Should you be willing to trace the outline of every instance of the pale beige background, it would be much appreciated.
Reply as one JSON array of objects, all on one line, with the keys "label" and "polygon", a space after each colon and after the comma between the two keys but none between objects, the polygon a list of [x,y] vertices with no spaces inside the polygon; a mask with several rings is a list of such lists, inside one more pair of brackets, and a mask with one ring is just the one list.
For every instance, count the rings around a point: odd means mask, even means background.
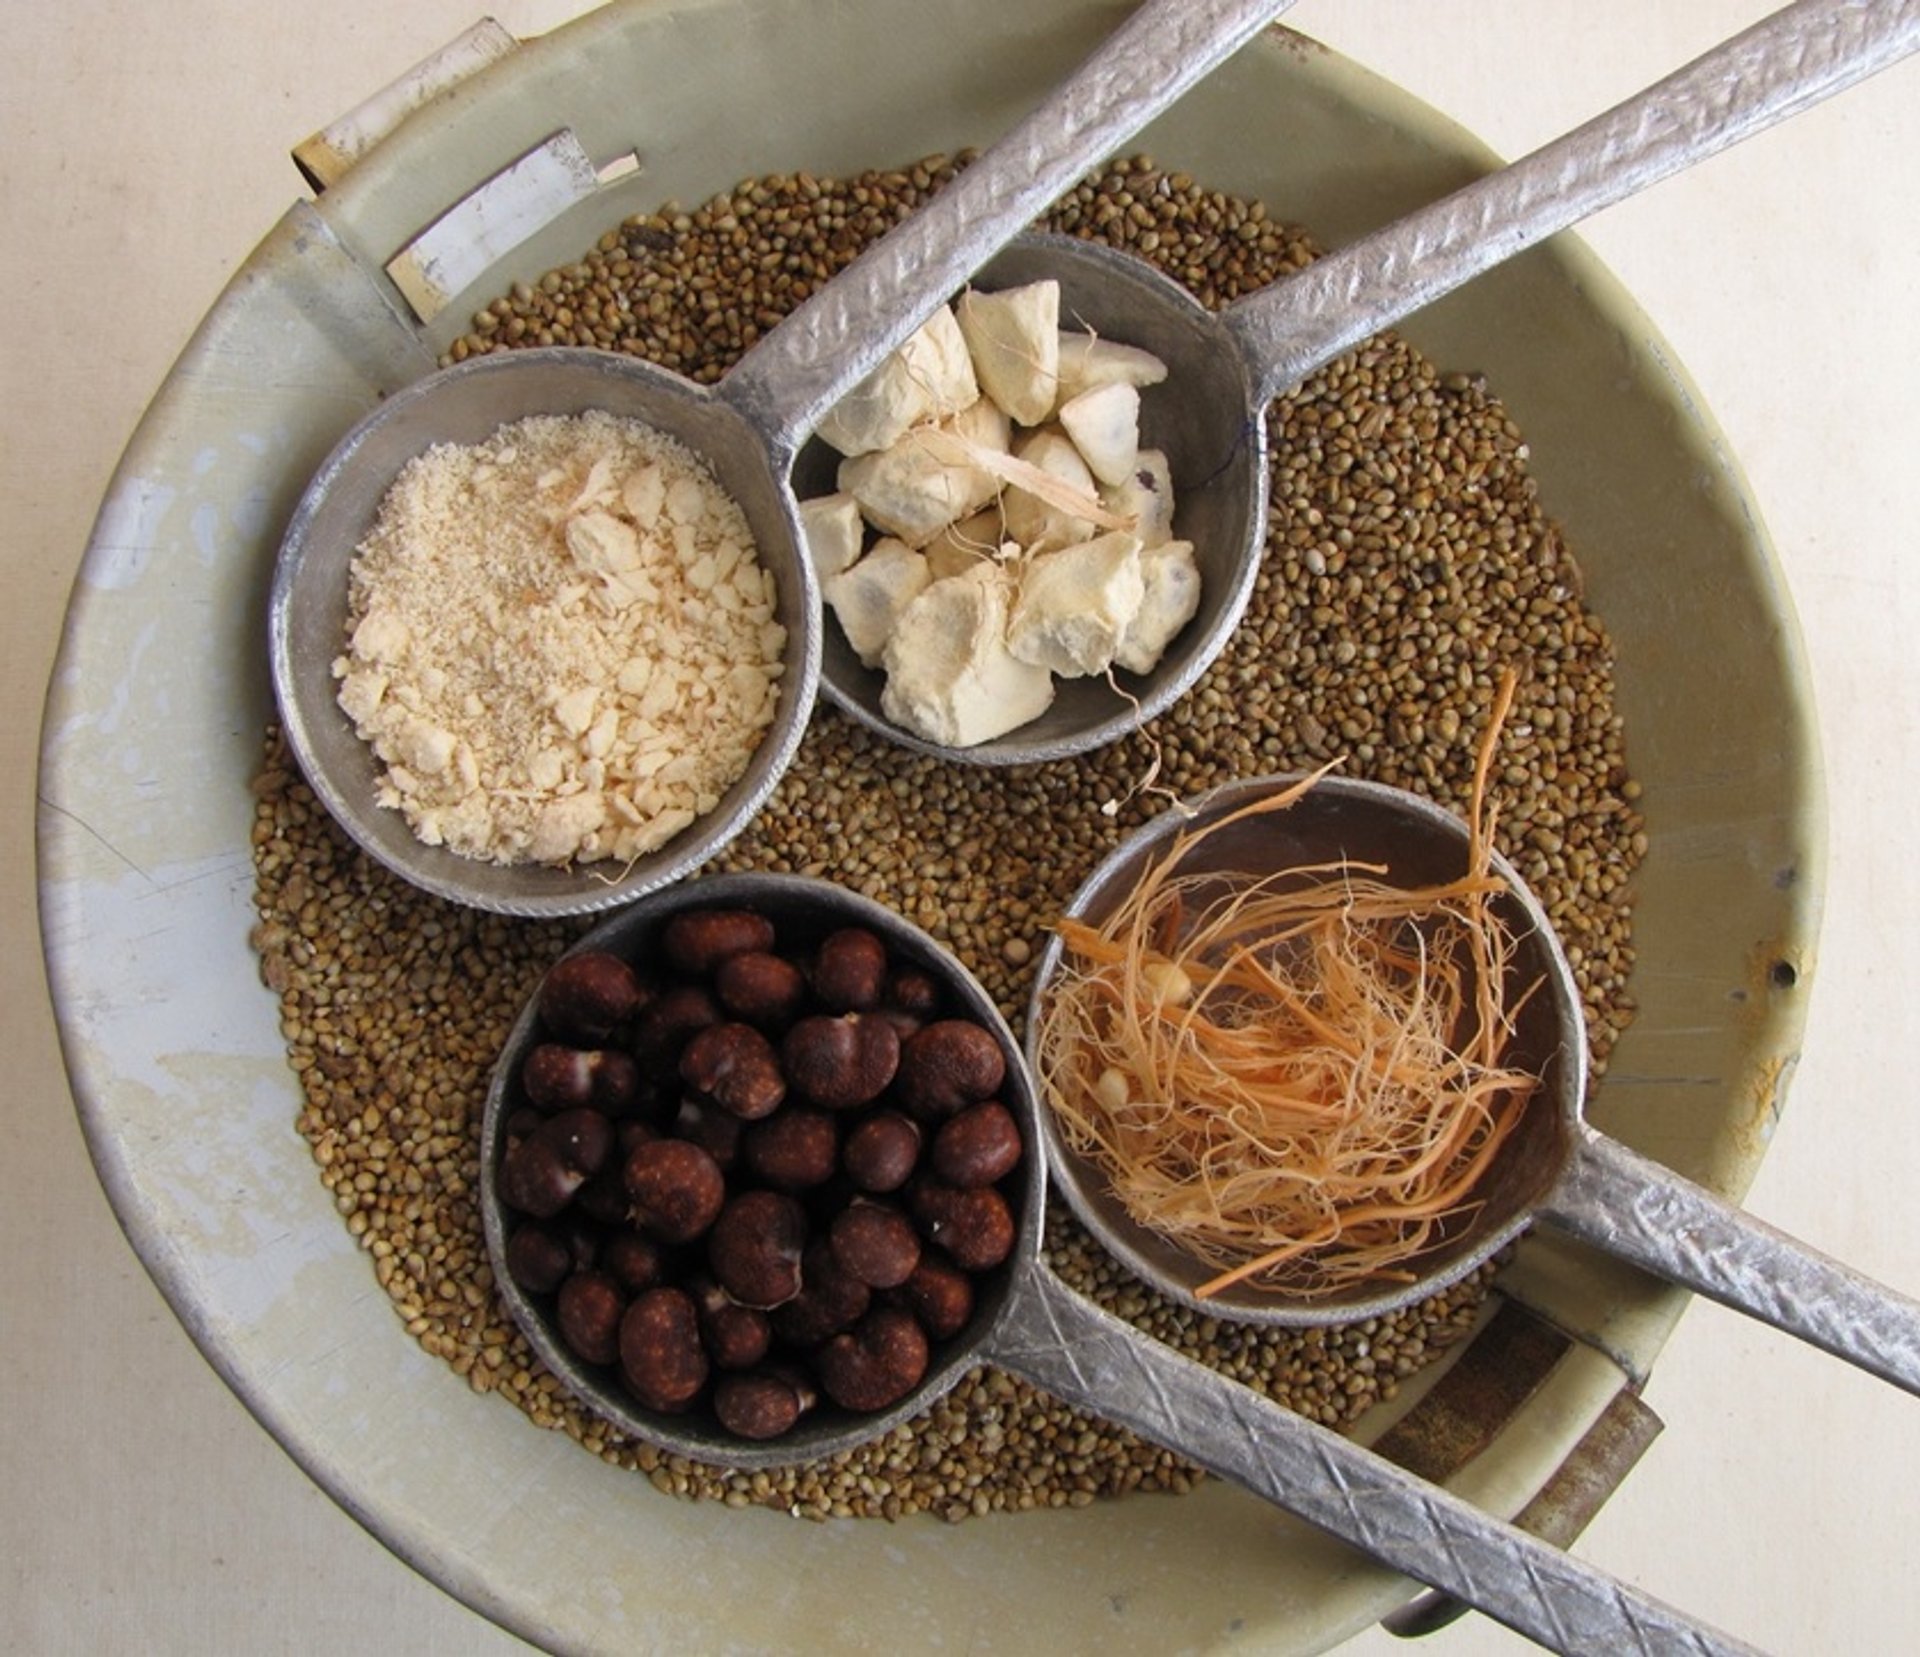
[{"label": "pale beige background", "polygon": [[[300,189],[288,148],[478,17],[478,0],[348,0],[320,10],[221,0],[13,4],[0,62],[0,422],[0,540],[11,590],[1,612],[5,808],[0,1226],[0,1647],[30,1653],[524,1651],[389,1557],[285,1459],[198,1357],[116,1229],[79,1137],[47,1010],[33,911],[31,789],[40,703],[71,575],[117,451],[190,330],[242,257]],[[1910,65],[1609,215],[1586,232],[1672,340],[1745,463],[1786,563],[1808,637],[1834,796],[1831,895],[1806,1051],[1787,1117],[1748,1206],[1879,1276],[1920,1292],[1920,1092],[1913,1084],[1911,930],[1920,920],[1913,826],[1920,809],[1920,589],[1914,573],[1920,427],[1920,66]],[[1580,1545],[1582,1554],[1772,1650],[1801,1653],[1911,1649],[1920,1637],[1920,1404],[1711,1307],[1695,1307],[1662,1360],[1648,1395],[1669,1431]],[[1303,0],[1290,20],[1408,86],[1515,154],[1762,15],[1765,0],[1506,0]],[[540,33],[583,8],[569,0],[505,0],[493,13],[518,34]],[[1427,1644],[1438,1654],[1509,1652],[1523,1643],[1476,1617]],[[1404,1649],[1376,1633],[1348,1650]]]}]

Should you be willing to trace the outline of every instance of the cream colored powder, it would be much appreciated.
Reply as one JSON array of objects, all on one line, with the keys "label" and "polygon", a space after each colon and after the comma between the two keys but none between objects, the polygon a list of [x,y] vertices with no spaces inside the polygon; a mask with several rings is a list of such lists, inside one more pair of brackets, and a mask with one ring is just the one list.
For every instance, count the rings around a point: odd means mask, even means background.
[{"label": "cream colored powder", "polygon": [[434,446],[400,473],[350,568],[349,648],[333,664],[340,704],[383,764],[380,803],[400,810],[421,840],[495,863],[630,861],[659,847],[710,810],[744,770],[778,706],[786,632],[774,618],[775,582],[758,561],[744,515],[689,450],[643,424],[595,411],[579,416],[538,416],[503,427],[483,444]]}]

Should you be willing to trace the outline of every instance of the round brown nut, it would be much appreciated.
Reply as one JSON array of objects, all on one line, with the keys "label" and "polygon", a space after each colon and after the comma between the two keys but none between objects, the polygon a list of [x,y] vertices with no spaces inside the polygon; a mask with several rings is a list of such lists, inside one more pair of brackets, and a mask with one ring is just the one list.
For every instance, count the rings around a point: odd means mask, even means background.
[{"label": "round brown nut", "polygon": [[851,1328],[869,1308],[872,1294],[868,1287],[839,1266],[826,1239],[820,1237],[807,1245],[803,1258],[802,1287],[797,1296],[771,1313],[775,1335],[787,1345],[804,1350],[815,1347],[830,1336]]},{"label": "round brown nut", "polygon": [[687,1042],[700,1030],[720,1022],[724,1014],[711,993],[702,985],[680,985],[667,989],[647,1003],[634,1021],[632,1047],[635,1059],[655,1072],[672,1070]]},{"label": "round brown nut", "polygon": [[930,1248],[923,1251],[914,1271],[895,1293],[899,1302],[911,1310],[931,1339],[949,1339],[965,1328],[974,1314],[974,1289],[972,1276]]},{"label": "round brown nut", "polygon": [[789,1084],[805,1098],[827,1110],[847,1110],[862,1107],[879,1097],[893,1079],[901,1057],[900,1041],[892,1026],[876,1014],[851,1013],[844,1015],[813,1015],[797,1021],[783,1038],[779,1056]]},{"label": "round brown nut", "polygon": [[923,1121],[937,1121],[952,1115],[968,1105],[995,1096],[1006,1076],[1006,1059],[999,1042],[985,1027],[963,1019],[943,1019],[926,1025],[907,1040],[900,1051],[897,1093],[909,1111]]},{"label": "round brown nut", "polygon": [[749,951],[726,958],[714,975],[715,994],[723,1008],[735,1018],[763,1028],[783,1029],[799,1011],[807,994],[807,980],[797,965],[769,951]]},{"label": "round brown nut", "polygon": [[691,1297],[677,1287],[663,1286],[647,1290],[630,1303],[619,1325],[618,1358],[622,1377],[637,1400],[645,1407],[663,1411],[685,1410],[705,1384],[709,1373],[709,1361],[700,1340],[697,1310]]},{"label": "round brown nut", "polygon": [[619,1357],[621,1324],[627,1303],[625,1294],[612,1275],[598,1270],[574,1272],[559,1288],[556,1303],[556,1321],[562,1340],[571,1351],[585,1362],[598,1365],[611,1365]]},{"label": "round brown nut", "polygon": [[749,910],[685,910],[668,921],[661,931],[661,950],[674,972],[691,977],[709,977],[731,956],[751,951],[771,951],[775,941],[775,928],[767,918]]},{"label": "round brown nut", "polygon": [[671,1129],[673,1136],[697,1145],[709,1153],[723,1171],[731,1171],[738,1159],[746,1122],[713,1102],[690,1095],[680,1100]]},{"label": "round brown nut", "polygon": [[782,1191],[802,1191],[826,1183],[835,1172],[839,1156],[838,1130],[833,1116],[797,1105],[783,1109],[766,1119],[747,1126],[742,1136],[741,1159],[748,1172],[764,1183]]},{"label": "round brown nut", "polygon": [[574,1269],[575,1261],[567,1240],[544,1223],[529,1221],[518,1226],[508,1238],[504,1252],[505,1265],[511,1279],[531,1293],[544,1294],[554,1292]]},{"label": "round brown nut", "polygon": [[509,1147],[499,1165],[496,1188],[503,1203],[534,1218],[551,1218],[563,1210],[586,1180],[602,1166],[615,1144],[611,1123],[598,1112],[578,1108],[544,1119],[527,1137]]},{"label": "round brown nut", "polygon": [[759,1441],[782,1437],[813,1406],[817,1398],[809,1384],[795,1371],[782,1365],[750,1374],[726,1376],[716,1386],[712,1405],[720,1424],[738,1437]]},{"label": "round brown nut", "polygon": [[609,1226],[625,1223],[630,1211],[630,1200],[624,1177],[624,1160],[610,1156],[607,1162],[579,1187],[573,1200],[575,1210],[588,1219]]},{"label": "round brown nut", "polygon": [[633,1217],[642,1228],[665,1243],[683,1243],[705,1234],[716,1222],[725,1201],[725,1177],[714,1157],[698,1146],[683,1140],[658,1139],[641,1143],[630,1152],[624,1166],[625,1183],[633,1204]]},{"label": "round brown nut", "polygon": [[542,982],[537,999],[540,1017],[551,1031],[565,1041],[584,1047],[598,1047],[640,1009],[646,994],[629,963],[605,951],[579,951],[556,962]]},{"label": "round brown nut", "polygon": [[732,1372],[752,1368],[765,1358],[772,1343],[772,1331],[768,1315],[764,1310],[744,1306],[729,1298],[716,1282],[698,1275],[688,1285],[699,1311],[702,1339],[714,1367]]},{"label": "round brown nut", "polygon": [[813,1362],[824,1393],[843,1408],[864,1412],[883,1410],[904,1398],[925,1378],[930,1356],[927,1337],[913,1317],[902,1308],[875,1307],[852,1330],[829,1338],[818,1351]]},{"label": "round brown nut", "polygon": [[878,1194],[898,1190],[908,1182],[918,1161],[922,1139],[920,1126],[899,1112],[883,1110],[866,1117],[849,1133],[840,1160],[849,1179],[863,1191]]},{"label": "round brown nut", "polygon": [[844,1270],[873,1289],[888,1289],[903,1283],[911,1274],[919,1260],[921,1249],[920,1237],[905,1214],[889,1206],[864,1200],[855,1202],[833,1219],[828,1236],[835,1260]]},{"label": "round brown nut", "polygon": [[634,1102],[641,1088],[638,1067],[628,1054],[614,1049],[583,1049],[556,1042],[540,1043],[528,1053],[521,1070],[522,1088],[530,1104],[548,1113],[589,1105],[609,1114],[621,1114]]},{"label": "round brown nut", "polygon": [[838,929],[823,940],[815,956],[809,975],[814,996],[830,1013],[869,1011],[879,1006],[887,986],[888,960],[885,945],[877,935],[862,926]]},{"label": "round brown nut", "polygon": [[1024,1151],[1019,1128],[1011,1112],[996,1099],[966,1107],[941,1124],[935,1135],[929,1156],[929,1169],[936,1180],[958,1187],[970,1188],[994,1184],[1019,1165]]},{"label": "round brown nut", "polygon": [[735,1301],[768,1310],[793,1299],[802,1286],[802,1255],[806,1241],[806,1213],[797,1200],[785,1193],[749,1190],[728,1200],[713,1226],[707,1242],[708,1265],[721,1286]]},{"label": "round brown nut", "polygon": [[774,1112],[786,1097],[787,1082],[782,1073],[780,1058],[766,1036],[749,1024],[730,1020],[707,1028],[694,1035],[682,1053],[678,1068],[681,1079],[690,1087],[745,1121],[757,1120]]},{"label": "round brown nut", "polygon": [[600,1249],[600,1265],[630,1294],[637,1294],[661,1282],[665,1274],[665,1259],[660,1245],[640,1232],[625,1227],[610,1235]]},{"label": "round brown nut", "polygon": [[932,975],[918,967],[902,966],[890,973],[884,993],[884,1005],[922,1023],[930,1021],[938,1014],[943,998],[940,986]]},{"label": "round brown nut", "polygon": [[1015,1218],[1005,1198],[993,1187],[963,1189],[925,1181],[915,1187],[912,1198],[914,1212],[928,1241],[946,1252],[957,1265],[968,1271],[985,1271],[1002,1263],[1012,1251],[1016,1234]]}]

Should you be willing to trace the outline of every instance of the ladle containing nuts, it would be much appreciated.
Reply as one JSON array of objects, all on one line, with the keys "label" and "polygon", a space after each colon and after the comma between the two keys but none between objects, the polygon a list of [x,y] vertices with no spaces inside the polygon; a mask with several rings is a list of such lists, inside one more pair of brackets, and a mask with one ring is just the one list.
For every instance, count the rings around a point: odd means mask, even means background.
[{"label": "ladle containing nuts", "polygon": [[[1011,1032],[978,982],[927,936],[887,909],[823,881],[739,874],[696,880],[651,895],[591,933],[557,964],[508,1037],[489,1092],[482,1132],[480,1203],[497,1282],[511,1312],[543,1360],[589,1408],[639,1438],[694,1460],[743,1470],[827,1458],[893,1429],[928,1407],[974,1366],[988,1362],[1180,1453],[1401,1570],[1562,1651],[1745,1649],[1135,1330],[1065,1286],[1041,1258],[1048,1162],[1033,1084]],[[710,1053],[686,1063],[701,1040],[740,1057],[756,1084],[728,1110],[687,1081],[690,1070],[717,1090],[734,1071]]]}]

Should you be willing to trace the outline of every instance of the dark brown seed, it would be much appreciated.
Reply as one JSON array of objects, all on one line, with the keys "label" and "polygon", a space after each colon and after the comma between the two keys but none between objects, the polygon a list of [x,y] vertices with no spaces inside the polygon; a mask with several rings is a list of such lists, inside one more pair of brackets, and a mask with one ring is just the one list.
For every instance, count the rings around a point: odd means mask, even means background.
[{"label": "dark brown seed", "polygon": [[799,968],[784,958],[766,951],[749,951],[726,958],[715,972],[715,993],[722,1007],[735,1018],[764,1029],[781,1030],[796,1016],[807,994],[807,981]]},{"label": "dark brown seed", "polygon": [[921,1251],[920,1238],[906,1215],[890,1206],[859,1200],[835,1217],[828,1234],[835,1261],[850,1274],[873,1289],[889,1289],[905,1282],[917,1265]]},{"label": "dark brown seed", "polygon": [[554,1292],[574,1269],[572,1252],[566,1240],[542,1223],[530,1221],[518,1226],[508,1239],[504,1253],[508,1275],[518,1284],[532,1293],[545,1294]]},{"label": "dark brown seed", "polygon": [[891,1025],[877,1015],[855,1013],[842,1016],[816,1015],[801,1019],[788,1031],[781,1044],[780,1061],[788,1082],[800,1095],[826,1110],[849,1110],[871,1103],[888,1087],[900,1062],[900,1040]]},{"label": "dark brown seed", "polygon": [[777,1338],[802,1351],[814,1347],[831,1336],[852,1327],[868,1309],[872,1297],[868,1287],[839,1266],[826,1239],[820,1238],[808,1244],[803,1257],[803,1280],[800,1294],[771,1314]]},{"label": "dark brown seed", "polygon": [[769,1310],[793,1299],[802,1286],[801,1263],[806,1240],[806,1214],[794,1197],[771,1191],[749,1191],[731,1198],[722,1209],[708,1239],[707,1253],[710,1270],[728,1295],[743,1304]]},{"label": "dark brown seed", "polygon": [[624,1176],[637,1224],[665,1243],[683,1243],[701,1236],[715,1224],[725,1202],[725,1176],[714,1158],[700,1147],[682,1140],[658,1139],[636,1146],[625,1161]]},{"label": "dark brown seed", "polygon": [[619,1355],[621,1321],[626,1308],[626,1297],[616,1279],[603,1271],[574,1272],[560,1287],[556,1302],[556,1322],[565,1345],[583,1361],[598,1365],[611,1365]]},{"label": "dark brown seed", "polygon": [[1011,1111],[994,1099],[967,1107],[940,1125],[934,1137],[928,1164],[934,1178],[952,1186],[969,1188],[994,1184],[1018,1166],[1024,1152],[1020,1132]]},{"label": "dark brown seed", "polygon": [[602,951],[583,951],[561,958],[543,980],[538,998],[540,1016],[548,1028],[562,1040],[583,1047],[599,1047],[639,1010],[645,994],[632,968],[618,957]]},{"label": "dark brown seed", "polygon": [[929,1247],[923,1253],[912,1274],[895,1292],[896,1298],[911,1310],[929,1336],[936,1340],[951,1338],[965,1328],[972,1318],[975,1298],[972,1276]]},{"label": "dark brown seed", "polygon": [[909,1111],[923,1121],[939,1121],[956,1113],[965,1106],[995,1096],[1006,1076],[1006,1062],[999,1041],[984,1027],[962,1019],[944,1019],[927,1025],[904,1043],[900,1054],[897,1093]]},{"label": "dark brown seed", "polygon": [[728,957],[750,951],[771,951],[776,934],[771,922],[761,915],[745,910],[697,910],[681,912],[666,923],[661,935],[661,950],[672,969],[683,976],[704,977],[713,974]]},{"label": "dark brown seed", "polygon": [[788,1088],[779,1056],[765,1035],[749,1024],[731,1021],[707,1027],[693,1036],[682,1053],[678,1069],[682,1081],[742,1120],[753,1121],[769,1115],[783,1102]]},{"label": "dark brown seed", "polygon": [[848,1136],[842,1154],[842,1164],[850,1180],[864,1191],[877,1194],[898,1190],[907,1183],[917,1165],[922,1141],[921,1128],[909,1118],[895,1111],[878,1111],[861,1121]]},{"label": "dark brown seed", "polygon": [[839,1156],[838,1128],[832,1115],[802,1107],[786,1107],[767,1119],[746,1126],[741,1143],[741,1159],[749,1174],[779,1190],[800,1191],[822,1185],[834,1176]]},{"label": "dark brown seed", "polygon": [[926,1336],[910,1313],[894,1307],[876,1307],[851,1330],[828,1339],[815,1356],[815,1369],[826,1395],[844,1408],[864,1412],[883,1410],[905,1398],[926,1375],[930,1354]]},{"label": "dark brown seed", "polygon": [[837,1013],[871,1010],[879,1005],[886,988],[888,967],[887,949],[879,937],[863,927],[837,929],[822,941],[812,965],[810,976],[814,996],[827,1011]]},{"label": "dark brown seed", "polygon": [[626,1310],[619,1327],[618,1356],[622,1377],[642,1406],[663,1411],[677,1411],[686,1407],[705,1385],[710,1365],[700,1340],[697,1309],[691,1297],[676,1287],[655,1287],[636,1297]]},{"label": "dark brown seed", "polygon": [[754,1441],[764,1441],[785,1435],[814,1403],[813,1391],[796,1372],[787,1369],[769,1370],[751,1374],[727,1376],[716,1384],[713,1402],[715,1413],[722,1426],[737,1436]]},{"label": "dark brown seed", "polygon": [[928,1242],[944,1250],[958,1266],[969,1271],[983,1271],[999,1265],[1012,1252],[1017,1226],[1007,1201],[995,1188],[961,1189],[925,1181],[915,1187],[912,1198],[914,1213]]}]

